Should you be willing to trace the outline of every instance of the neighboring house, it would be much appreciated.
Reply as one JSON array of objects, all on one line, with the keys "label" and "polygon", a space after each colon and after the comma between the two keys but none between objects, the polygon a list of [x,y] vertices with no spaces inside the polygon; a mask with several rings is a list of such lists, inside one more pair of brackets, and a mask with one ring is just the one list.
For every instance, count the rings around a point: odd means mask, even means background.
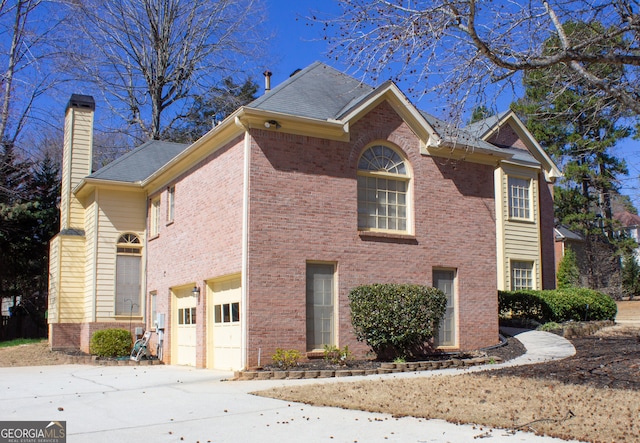
[{"label": "neighboring house", "polygon": [[[620,227],[620,231],[624,232],[628,237],[636,241],[640,246],[640,216],[627,211],[623,211],[614,214],[613,218],[619,223]],[[640,247],[635,249],[635,254],[636,260],[640,261]]]},{"label": "neighboring house", "polygon": [[63,181],[61,233],[51,242],[50,346],[87,348],[91,332],[109,326],[153,328],[157,321],[164,335],[161,357],[166,363],[235,370],[267,363],[277,347],[315,353],[326,345],[347,346],[358,356],[364,356],[368,348],[355,340],[350,320],[348,294],[355,286],[373,283],[416,283],[439,287],[449,296],[447,313],[435,345],[445,350],[471,350],[498,344],[497,289],[554,287],[552,183],[559,172],[514,114],[508,113],[472,126],[472,132],[451,129],[441,121],[416,109],[391,81],[374,88],[320,63],[314,63],[230,116],[190,146],[152,140],[91,175],[91,128],[94,104],[87,96],[73,96],[67,111]]}]

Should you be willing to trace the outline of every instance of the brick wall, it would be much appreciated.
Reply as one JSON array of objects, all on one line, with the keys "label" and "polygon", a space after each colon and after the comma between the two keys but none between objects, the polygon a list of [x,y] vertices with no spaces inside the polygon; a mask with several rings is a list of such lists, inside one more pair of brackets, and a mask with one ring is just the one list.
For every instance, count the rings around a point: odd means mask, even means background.
[{"label": "brick wall", "polygon": [[76,350],[80,349],[80,331],[81,325],[78,323],[49,323],[49,345],[52,350]]},{"label": "brick wall", "polygon": [[[147,255],[147,293],[156,292],[157,312],[166,314],[163,356],[164,362],[171,362],[171,288],[197,285],[201,291],[200,301],[197,305],[197,344],[196,363],[199,368],[206,365],[206,326],[204,321],[206,314],[206,294],[205,281],[217,277],[241,272],[241,239],[243,172],[243,139],[239,138],[219,149],[171,184],[175,186],[175,217],[172,222],[166,221],[167,189],[159,190],[149,197],[161,196],[161,218],[159,235],[148,242]],[[147,318],[152,319],[149,311]],[[154,327],[149,323],[148,328]]]},{"label": "brick wall", "polygon": [[79,350],[85,353],[90,353],[90,342],[91,338],[96,331],[113,328],[130,330],[134,339],[135,327],[144,327],[144,324],[140,322],[127,322],[102,322],[80,323],[57,323],[49,324],[49,345],[52,350]]},{"label": "brick wall", "polygon": [[544,173],[541,172],[539,178],[540,212],[541,216],[540,225],[541,247],[541,253],[543,269],[542,270],[542,279],[543,289],[555,289],[556,283],[555,249],[554,218],[553,184],[547,183],[544,177]]},{"label": "brick wall", "polygon": [[[258,352],[262,353],[262,364],[278,347],[306,350],[305,265],[310,261],[335,263],[337,268],[338,346],[348,345],[360,357],[368,350],[355,340],[349,319],[348,292],[357,285],[383,282],[431,284],[433,268],[456,269],[458,277],[460,349],[474,349],[496,344],[498,340],[493,172],[493,167],[422,156],[419,152],[419,140],[389,105],[383,103],[351,127],[351,143],[337,142],[262,130],[252,130],[248,310],[249,333],[248,344],[249,366],[256,365]],[[357,227],[357,200],[356,167],[361,151],[375,141],[390,141],[407,159],[413,172],[412,187],[416,235],[410,238],[391,238],[359,235]]]}]

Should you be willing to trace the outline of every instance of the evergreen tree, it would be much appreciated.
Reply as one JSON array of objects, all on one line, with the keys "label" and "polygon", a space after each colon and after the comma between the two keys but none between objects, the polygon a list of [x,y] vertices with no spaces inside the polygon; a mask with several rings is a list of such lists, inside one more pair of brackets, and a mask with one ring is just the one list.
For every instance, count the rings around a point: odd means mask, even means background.
[{"label": "evergreen tree", "polygon": [[580,271],[577,262],[577,256],[571,248],[567,248],[559,264],[557,275],[558,288],[578,287],[580,282]]},{"label": "evergreen tree", "polygon": [[[559,185],[555,187],[556,217],[560,223],[582,234],[586,240],[585,246],[589,286],[593,288],[603,288],[611,285],[610,278],[619,268],[614,235],[612,201],[619,188],[618,178],[627,173],[625,162],[612,154],[612,148],[622,139],[631,136],[631,128],[624,125],[626,115],[619,102],[594,89],[592,85],[575,78],[575,73],[560,66],[529,72],[524,76],[525,97],[513,105],[513,109],[522,117],[531,133],[562,168],[564,176]],[[608,31],[599,24],[567,23],[564,27],[565,34],[587,41],[595,34]],[[622,67],[605,64],[591,64],[588,69],[614,81],[624,75]],[[546,40],[544,54],[553,55],[560,45],[557,36]],[[612,48],[594,46],[590,49],[593,54],[605,53]]]},{"label": "evergreen tree", "polygon": [[628,295],[631,299],[639,295],[640,295],[640,266],[635,255],[631,252],[627,252],[623,257],[622,266],[622,284],[624,293]]},{"label": "evergreen tree", "polygon": [[259,86],[251,80],[246,80],[243,84],[236,83],[232,78],[228,77],[223,80],[222,84],[214,88],[205,96],[196,97],[192,106],[185,119],[185,123],[178,129],[167,131],[166,138],[172,141],[190,143],[201,137],[238,108],[255,100]]},{"label": "evergreen tree", "polygon": [[473,109],[471,117],[470,123],[474,123],[478,121],[483,120],[496,114],[492,109],[489,109],[486,105],[482,105]]},{"label": "evergreen tree", "polygon": [[41,325],[44,334],[44,314],[47,302],[46,295],[48,279],[48,247],[49,241],[59,227],[58,203],[59,195],[59,168],[46,154],[43,160],[26,168],[27,163],[14,163],[15,175],[23,178],[16,182],[7,181],[14,187],[6,194],[12,197],[0,203],[0,298],[10,298],[15,306],[19,298],[23,312]]}]

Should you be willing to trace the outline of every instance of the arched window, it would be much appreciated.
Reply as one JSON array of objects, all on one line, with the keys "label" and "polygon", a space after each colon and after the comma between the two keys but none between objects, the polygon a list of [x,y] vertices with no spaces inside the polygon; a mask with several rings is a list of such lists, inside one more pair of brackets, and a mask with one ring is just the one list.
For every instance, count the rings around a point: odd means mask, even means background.
[{"label": "arched window", "polygon": [[117,244],[116,271],[116,284],[115,315],[127,315],[140,316],[142,311],[141,308],[141,269],[142,245],[138,236],[130,233],[125,233],[119,237]]},{"label": "arched window", "polygon": [[405,160],[392,148],[382,145],[375,145],[364,151],[358,163],[358,229],[363,230],[384,230],[408,232],[408,202],[407,198],[410,178]]}]

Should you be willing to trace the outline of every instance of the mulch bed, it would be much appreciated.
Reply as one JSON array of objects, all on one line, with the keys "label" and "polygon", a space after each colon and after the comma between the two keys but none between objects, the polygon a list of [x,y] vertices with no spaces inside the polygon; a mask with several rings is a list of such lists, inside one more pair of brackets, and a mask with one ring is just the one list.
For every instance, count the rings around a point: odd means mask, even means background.
[{"label": "mulch bed", "polygon": [[505,368],[492,372],[492,375],[501,375],[554,380],[569,384],[575,384],[586,385],[598,388],[610,388],[640,391],[640,337],[635,336],[607,337],[589,336],[569,339],[576,349],[576,355],[566,359],[545,363]]},{"label": "mulch bed", "polygon": [[[439,361],[448,360],[453,358],[460,359],[470,359],[482,355],[494,357],[498,360],[506,361],[517,357],[525,353],[526,349],[518,340],[512,337],[506,337],[507,341],[505,345],[499,346],[491,349],[470,353],[436,354],[425,357],[422,361]],[[340,365],[334,364],[321,358],[301,362],[294,368],[288,370],[303,371],[326,371],[349,370],[366,370],[379,369],[383,362],[374,360],[350,360],[344,365]],[[281,368],[276,365],[267,365],[260,368],[261,371],[283,371],[286,369]]]}]

